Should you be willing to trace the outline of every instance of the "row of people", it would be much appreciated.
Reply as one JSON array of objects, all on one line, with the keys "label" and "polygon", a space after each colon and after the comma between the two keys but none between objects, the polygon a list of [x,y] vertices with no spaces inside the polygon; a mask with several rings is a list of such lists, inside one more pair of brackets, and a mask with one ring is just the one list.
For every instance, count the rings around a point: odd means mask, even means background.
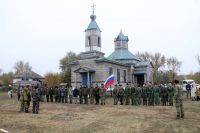
[{"label": "row of people", "polygon": [[[160,105],[160,104],[164,106],[168,105],[173,106],[173,104],[174,86],[170,83],[169,85],[157,85],[145,84],[142,86],[132,86],[128,84],[126,85],[125,89],[120,85],[115,85],[115,86],[112,92],[111,91],[114,101],[114,105],[117,105],[118,101],[120,101],[120,104],[124,104],[129,105],[129,104],[136,105],[142,105],[140,104],[147,105]],[[78,103],[78,100],[81,105],[83,103],[88,104],[88,97],[89,95],[90,102],[92,105],[95,101],[96,104],[105,104],[106,94],[106,88],[104,88],[103,84],[100,86],[96,85],[96,87],[92,87],[80,86],[79,90],[78,88],[72,89],[72,86],[67,86],[69,85],[58,87],[56,86],[55,88],[51,87],[50,88],[46,86],[44,89],[44,93],[42,94],[41,92],[41,98],[42,100],[44,96],[42,95],[46,95],[46,101],[49,102],[53,102],[72,103],[74,100],[74,103]]]}]

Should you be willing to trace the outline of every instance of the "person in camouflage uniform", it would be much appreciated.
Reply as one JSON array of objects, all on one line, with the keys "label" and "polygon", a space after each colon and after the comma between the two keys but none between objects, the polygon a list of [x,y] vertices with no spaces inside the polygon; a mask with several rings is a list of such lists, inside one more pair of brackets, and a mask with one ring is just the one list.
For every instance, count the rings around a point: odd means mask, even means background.
[{"label": "person in camouflage uniform", "polygon": [[119,92],[118,88],[117,84],[116,84],[113,90],[113,95],[114,105],[117,105],[118,101],[118,90]]},{"label": "person in camouflage uniform", "polygon": [[124,94],[125,96],[124,90],[122,86],[123,85],[118,85],[120,86],[118,94],[120,102],[120,105],[123,105],[124,103]]},{"label": "person in camouflage uniform", "polygon": [[98,84],[97,84],[94,90],[95,98],[96,105],[97,104],[99,104],[100,95],[99,94],[100,88],[99,90]]},{"label": "person in camouflage uniform", "polygon": [[83,89],[82,84],[79,89],[79,103],[82,104],[83,102]]},{"label": "person in camouflage uniform", "polygon": [[86,85],[83,89],[84,102],[84,104],[88,104],[88,94],[89,90],[87,86]]},{"label": "person in camouflage uniform", "polygon": [[55,86],[55,102],[59,102],[59,91],[57,86]]},{"label": "person in camouflage uniform", "polygon": [[61,87],[58,87],[58,102],[61,102]]},{"label": "person in camouflage uniform", "polygon": [[68,103],[68,99],[69,91],[69,86],[70,85],[66,84],[65,89],[65,96],[64,94],[65,98],[65,103]]},{"label": "person in camouflage uniform", "polygon": [[49,102],[49,88],[46,84],[45,86],[45,93],[47,102]]},{"label": "person in camouflage uniform", "polygon": [[167,98],[166,100],[167,96],[167,88],[163,85],[161,83],[161,96],[162,106],[166,106],[166,102]]},{"label": "person in camouflage uniform", "polygon": [[100,91],[99,92],[101,103],[102,106],[104,104],[105,106],[106,93],[106,88],[104,88],[104,84],[101,84]]},{"label": "person in camouflage uniform", "polygon": [[27,85],[25,89],[24,87],[23,95],[24,101],[25,112],[28,113],[29,111],[30,104],[31,98],[30,92],[29,89],[29,85]]},{"label": "person in camouflage uniform", "polygon": [[54,96],[54,90],[52,86],[49,91],[49,94],[51,102],[53,102]]},{"label": "person in camouflage uniform", "polygon": [[73,93],[72,86],[70,86],[68,90],[69,94],[69,103],[72,104],[73,98]]},{"label": "person in camouflage uniform", "polygon": [[145,106],[146,105],[147,107],[147,98],[148,96],[147,91],[147,87],[145,83],[142,88],[142,92],[143,106]]},{"label": "person in camouflage uniform", "polygon": [[168,94],[169,102],[169,106],[173,106],[173,100],[174,92],[174,88],[171,83],[169,83],[168,88]]},{"label": "person in camouflage uniform", "polygon": [[149,92],[149,105],[154,106],[154,89],[152,85],[150,83],[149,85],[149,89],[150,87]]},{"label": "person in camouflage uniform", "polygon": [[142,90],[140,86],[138,86],[136,90],[136,105],[141,105],[141,99],[142,91],[140,90]]},{"label": "person in camouflage uniform", "polygon": [[173,81],[175,82],[175,91],[174,95],[176,108],[177,112],[177,119],[181,118],[179,117],[184,118],[184,114],[183,103],[182,93],[182,89],[179,84],[179,81],[177,80]]},{"label": "person in camouflage uniform", "polygon": [[125,89],[125,93],[126,105],[129,105],[130,103],[130,101],[131,89],[128,83],[127,84],[127,85]]},{"label": "person in camouflage uniform", "polygon": [[156,83],[154,86],[154,97],[155,105],[160,105],[160,90],[158,85]]},{"label": "person in camouflage uniform", "polygon": [[24,99],[23,95],[24,87],[23,85],[21,89],[20,87],[20,112],[24,112],[25,111],[24,106]]},{"label": "person in camouflage uniform", "polygon": [[32,91],[32,99],[33,103],[32,112],[34,115],[35,113],[38,114],[39,112],[39,105],[40,97],[40,93],[38,89],[38,86],[36,86]]},{"label": "person in camouflage uniform", "polygon": [[94,102],[94,89],[92,85],[91,85],[89,89],[89,92],[90,104],[93,104]]},{"label": "person in camouflage uniform", "polygon": [[133,85],[131,88],[131,103],[132,105],[136,105],[136,95],[135,97],[136,91],[136,87]]}]

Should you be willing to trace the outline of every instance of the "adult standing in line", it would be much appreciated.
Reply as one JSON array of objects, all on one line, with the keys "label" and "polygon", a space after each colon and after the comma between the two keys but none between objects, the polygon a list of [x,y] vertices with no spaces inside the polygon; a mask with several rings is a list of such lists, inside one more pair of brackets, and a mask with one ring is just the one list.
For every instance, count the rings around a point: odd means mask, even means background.
[{"label": "adult standing in line", "polygon": [[184,118],[184,112],[183,105],[182,90],[179,84],[179,81],[177,80],[174,81],[175,85],[175,96],[174,94],[176,108],[177,112],[177,119],[182,118]]}]

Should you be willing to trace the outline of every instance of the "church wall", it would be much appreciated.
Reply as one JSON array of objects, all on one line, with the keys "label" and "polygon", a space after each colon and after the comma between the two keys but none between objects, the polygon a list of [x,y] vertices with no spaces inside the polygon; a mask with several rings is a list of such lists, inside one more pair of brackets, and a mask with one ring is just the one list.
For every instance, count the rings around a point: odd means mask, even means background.
[{"label": "church wall", "polygon": [[[117,69],[120,69],[120,82],[124,87],[127,81],[128,82],[130,82],[130,74],[131,76],[130,72],[129,67],[121,66],[116,64],[108,63],[106,61],[105,66],[105,77],[106,75],[105,80],[109,75],[110,77],[109,72],[109,67],[112,67],[113,71],[113,73],[115,76],[115,84],[117,84]],[[126,82],[124,80],[124,70],[126,70]]]}]

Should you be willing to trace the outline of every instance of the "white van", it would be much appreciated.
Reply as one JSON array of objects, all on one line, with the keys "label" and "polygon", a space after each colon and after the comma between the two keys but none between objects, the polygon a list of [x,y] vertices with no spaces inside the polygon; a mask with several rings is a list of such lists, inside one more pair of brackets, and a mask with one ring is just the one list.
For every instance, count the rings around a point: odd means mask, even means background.
[{"label": "white van", "polygon": [[194,100],[196,99],[196,93],[195,95],[196,89],[196,85],[194,81],[195,80],[190,80],[192,79],[188,80],[183,80],[183,82],[182,87],[183,91],[188,91],[186,89],[186,85],[189,83],[191,86],[191,99]]},{"label": "white van", "polygon": [[183,80],[182,83],[182,87],[183,91],[188,91],[186,90],[186,86],[189,82],[190,85],[195,85],[195,84],[194,80],[190,79],[186,79],[188,80]]}]

